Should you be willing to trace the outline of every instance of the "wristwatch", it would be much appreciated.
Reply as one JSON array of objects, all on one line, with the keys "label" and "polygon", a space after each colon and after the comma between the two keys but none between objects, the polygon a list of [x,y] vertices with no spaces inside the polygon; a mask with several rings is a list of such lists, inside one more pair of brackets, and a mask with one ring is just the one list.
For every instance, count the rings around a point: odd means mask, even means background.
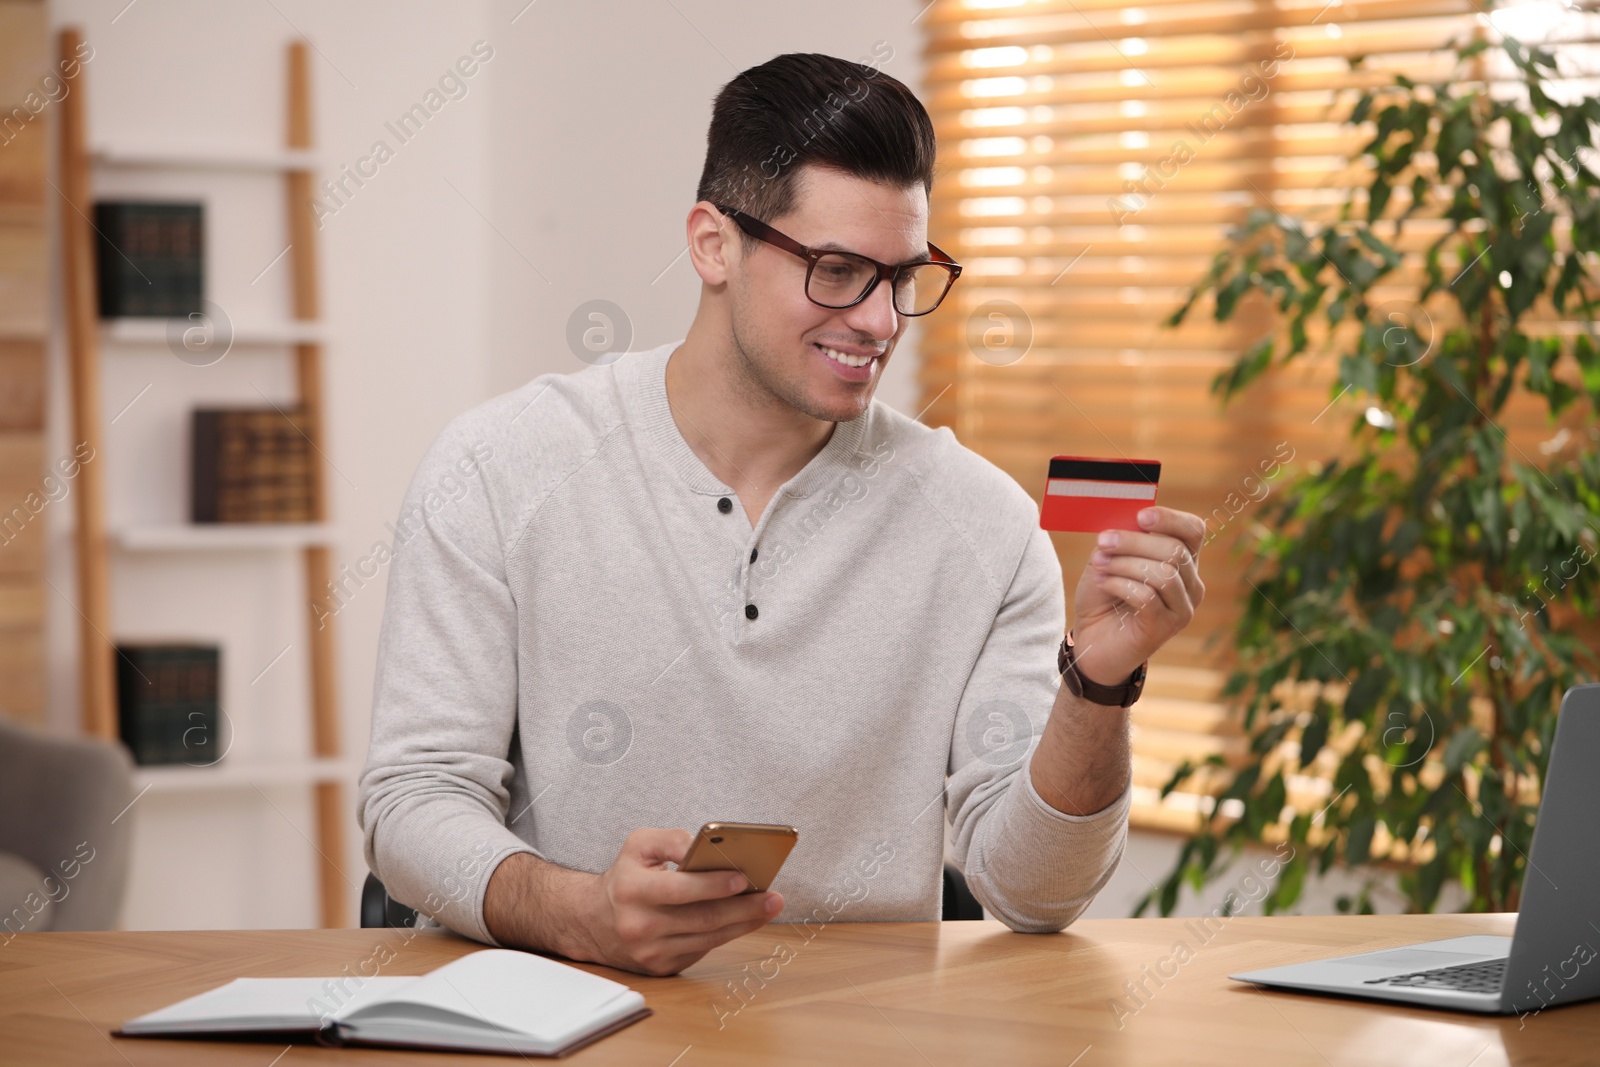
[{"label": "wristwatch", "polygon": [[1078,669],[1072,635],[1070,628],[1065,636],[1058,655],[1058,670],[1069,689],[1074,695],[1104,706],[1127,708],[1139,698],[1146,678],[1148,661],[1140,664],[1124,684],[1117,686],[1107,686],[1096,683],[1083,676]]}]

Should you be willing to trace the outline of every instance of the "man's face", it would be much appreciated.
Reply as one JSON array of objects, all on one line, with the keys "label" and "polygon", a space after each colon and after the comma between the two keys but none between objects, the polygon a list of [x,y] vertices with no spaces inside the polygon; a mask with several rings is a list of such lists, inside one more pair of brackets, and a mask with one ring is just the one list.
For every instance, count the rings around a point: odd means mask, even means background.
[{"label": "man's face", "polygon": [[[763,241],[742,258],[732,280],[732,329],[746,387],[775,398],[814,419],[833,422],[853,420],[867,409],[886,363],[910,320],[893,309],[891,285],[880,281],[865,301],[846,309],[828,309],[811,302],[805,294],[806,260]],[[927,257],[927,196],[920,183],[900,190],[811,165],[798,173],[797,208],[781,218],[762,220],[809,248],[855,252],[891,265]],[[853,357],[876,356],[861,367],[846,366],[823,351],[822,345]],[[730,220],[727,225],[732,241],[740,231]]]}]

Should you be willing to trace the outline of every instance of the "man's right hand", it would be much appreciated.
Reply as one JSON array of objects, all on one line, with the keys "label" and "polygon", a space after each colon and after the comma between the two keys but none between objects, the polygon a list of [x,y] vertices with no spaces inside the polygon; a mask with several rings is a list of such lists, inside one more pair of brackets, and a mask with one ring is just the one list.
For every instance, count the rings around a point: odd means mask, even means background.
[{"label": "man's right hand", "polygon": [[645,828],[629,833],[610,869],[599,875],[567,870],[526,854],[515,854],[499,864],[486,890],[483,915],[492,935],[502,944],[553,952],[575,959],[654,976],[677,974],[719,945],[759,929],[780,912],[784,902],[777,892],[742,894],[748,883],[736,872],[682,872],[666,866],[681,862],[694,836],[687,830]]}]

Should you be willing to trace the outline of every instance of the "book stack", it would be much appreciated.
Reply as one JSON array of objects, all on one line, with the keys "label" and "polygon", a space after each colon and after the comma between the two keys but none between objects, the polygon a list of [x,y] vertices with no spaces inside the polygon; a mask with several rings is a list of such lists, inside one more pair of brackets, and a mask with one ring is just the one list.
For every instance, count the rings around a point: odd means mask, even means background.
[{"label": "book stack", "polygon": [[303,406],[281,408],[200,409],[193,412],[191,520],[197,523],[302,523],[315,521],[308,413]]},{"label": "book stack", "polygon": [[226,748],[219,736],[219,648],[213,645],[177,644],[120,644],[116,650],[116,684],[120,735],[138,765],[184,763],[199,766],[214,764]]},{"label": "book stack", "polygon": [[140,201],[104,201],[95,203],[95,226],[98,232],[97,255],[100,313],[101,317],[182,317],[203,311],[203,213],[201,204]]}]

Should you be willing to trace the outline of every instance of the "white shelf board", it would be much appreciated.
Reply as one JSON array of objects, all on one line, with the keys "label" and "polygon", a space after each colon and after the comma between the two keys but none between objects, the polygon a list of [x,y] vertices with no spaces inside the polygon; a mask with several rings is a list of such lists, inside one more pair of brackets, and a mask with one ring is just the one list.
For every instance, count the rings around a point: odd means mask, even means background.
[{"label": "white shelf board", "polygon": [[119,548],[130,551],[257,550],[270,550],[332,544],[332,527],[325,523],[228,523],[206,524],[196,523],[164,526],[134,526],[114,529],[110,535]]},{"label": "white shelf board", "polygon": [[[287,320],[281,322],[232,324],[233,345],[269,345],[319,342],[323,339],[323,324],[319,322]],[[180,330],[190,328],[191,322],[187,319],[120,317],[100,320],[102,341],[118,344],[167,344],[169,324],[178,323]]]},{"label": "white shelf board", "polygon": [[253,761],[224,758],[211,766],[157,765],[134,768],[134,785],[137,793],[148,789],[160,793],[228,789],[247,789],[253,786],[304,785],[320,782],[339,782],[355,786],[363,765],[357,761],[341,758],[310,758],[299,760]]},{"label": "white shelf board", "polygon": [[315,170],[317,163],[315,152],[310,150],[266,149],[243,146],[227,146],[190,144],[161,146],[103,143],[90,149],[91,162],[102,167],[196,170],[239,170],[269,171]]}]

